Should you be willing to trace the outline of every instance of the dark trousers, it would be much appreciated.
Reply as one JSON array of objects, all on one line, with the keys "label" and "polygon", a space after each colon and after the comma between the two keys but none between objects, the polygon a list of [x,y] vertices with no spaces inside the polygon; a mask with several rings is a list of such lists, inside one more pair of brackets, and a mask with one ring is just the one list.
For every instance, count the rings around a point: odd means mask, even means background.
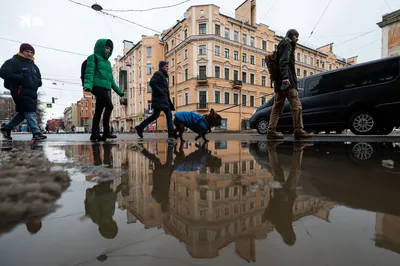
[{"label": "dark trousers", "polygon": [[104,89],[105,88],[94,87],[92,91],[92,94],[96,96],[96,108],[95,113],[93,119],[92,134],[97,133],[99,133],[99,125],[101,117],[104,109],[103,119],[103,122],[104,134],[109,134],[110,132],[109,120],[113,109],[113,105],[110,96],[109,98],[108,90]]},{"label": "dark trousers", "polygon": [[153,114],[144,120],[138,127],[143,130],[151,123],[157,119],[160,115],[161,111],[163,111],[165,115],[167,120],[168,134],[169,137],[173,137],[174,136],[174,132],[172,118],[172,113],[170,109],[169,108],[167,109],[155,109],[153,110]]}]

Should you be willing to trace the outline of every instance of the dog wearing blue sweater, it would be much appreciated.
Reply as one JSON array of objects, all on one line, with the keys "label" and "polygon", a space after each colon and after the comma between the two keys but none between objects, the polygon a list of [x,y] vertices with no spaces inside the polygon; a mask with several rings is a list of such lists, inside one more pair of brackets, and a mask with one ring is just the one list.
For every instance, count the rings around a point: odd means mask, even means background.
[{"label": "dog wearing blue sweater", "polygon": [[199,138],[203,138],[205,142],[209,142],[208,141],[205,136],[206,134],[211,133],[211,128],[213,127],[220,126],[222,118],[211,108],[210,114],[202,115],[195,112],[176,112],[175,114],[174,123],[175,127],[174,131],[175,139],[179,138],[178,137],[178,131],[181,142],[185,142],[183,135],[185,127],[190,129],[199,135],[195,138],[196,142]]}]

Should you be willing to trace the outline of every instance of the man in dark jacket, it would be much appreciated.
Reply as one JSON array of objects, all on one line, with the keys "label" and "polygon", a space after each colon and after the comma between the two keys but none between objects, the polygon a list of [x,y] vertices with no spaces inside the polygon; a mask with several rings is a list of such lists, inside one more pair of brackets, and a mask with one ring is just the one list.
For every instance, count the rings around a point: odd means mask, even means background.
[{"label": "man in dark jacket", "polygon": [[270,118],[267,139],[282,139],[284,138],[282,134],[277,132],[276,129],[281,111],[284,107],[285,99],[287,98],[291,107],[294,130],[294,137],[297,139],[312,137],[312,134],[308,133],[303,130],[302,111],[302,105],[298,96],[297,86],[298,86],[295,68],[295,48],[300,34],[295,30],[291,29],[287,33],[285,38],[278,44],[277,51],[277,58],[281,75],[281,78],[275,79],[274,88],[275,93],[273,106]]},{"label": "man in dark jacket", "polygon": [[160,115],[161,111],[163,111],[165,115],[167,120],[168,134],[168,138],[172,139],[174,136],[172,117],[172,113],[175,109],[170,97],[168,78],[168,62],[160,61],[159,66],[159,71],[156,71],[150,81],[150,86],[152,89],[152,102],[153,114],[142,122],[141,124],[135,127],[136,131],[140,138],[143,138],[143,130],[151,123],[157,119]]},{"label": "man in dark jacket", "polygon": [[42,86],[41,75],[39,69],[34,62],[35,49],[29,44],[23,42],[20,47],[19,53],[15,55],[1,66],[0,71],[0,76],[4,81],[5,87],[10,90],[14,102],[16,106],[16,113],[9,123],[5,125],[0,129],[5,139],[12,140],[11,131],[26,119],[26,120],[34,139],[39,140],[48,138],[42,134],[38,126],[36,114],[37,106],[37,94],[38,88]]},{"label": "man in dark jacket", "polygon": [[[111,64],[109,60],[113,51],[113,42],[108,39],[99,39],[96,43],[94,49],[94,53],[87,58],[87,63],[84,80],[84,90],[92,92],[92,94],[96,96],[96,106],[93,121],[92,133],[90,139],[93,141],[101,141],[101,140],[117,138],[118,137],[110,132],[109,120],[113,109],[113,105],[109,93],[113,89],[120,97],[124,96],[124,91],[121,90],[116,83],[113,77]],[[104,129],[103,136],[100,135],[99,124],[104,109],[103,120],[103,125]]]}]

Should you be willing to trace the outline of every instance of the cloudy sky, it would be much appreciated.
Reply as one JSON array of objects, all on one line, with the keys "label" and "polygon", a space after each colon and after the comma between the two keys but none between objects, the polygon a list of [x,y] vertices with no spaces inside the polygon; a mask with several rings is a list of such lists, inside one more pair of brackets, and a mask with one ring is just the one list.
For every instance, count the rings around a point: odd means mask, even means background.
[{"label": "cloudy sky", "polygon": [[[115,49],[112,58],[122,53],[122,40],[138,42],[142,34],[153,35],[155,32],[96,12],[92,10],[65,0],[1,0],[8,3],[0,8],[0,62],[2,63],[16,53],[21,42],[27,42],[33,44],[36,50],[36,63],[40,67],[43,78],[51,80],[45,80],[42,89],[45,95],[43,100],[49,102],[53,96],[58,99],[53,109],[48,109],[46,119],[61,116],[65,108],[80,99],[83,93],[80,85],[80,66],[86,55],[92,54],[94,44],[98,38],[110,38],[114,41]],[[344,57],[359,56],[359,63],[380,58],[381,38],[381,29],[375,24],[381,20],[382,15],[400,8],[400,0],[332,0],[328,8],[315,29],[313,35],[309,37],[330,0],[257,0],[257,22],[266,24],[278,33],[284,33],[289,28],[296,28],[300,33],[301,41],[309,43],[313,48],[332,42],[336,44],[334,51],[338,56]],[[245,0],[191,0],[181,5],[168,9],[145,12],[109,12],[159,31],[168,28],[181,18],[190,5],[195,5],[213,3],[221,8],[220,12],[234,17],[234,9]],[[142,9],[179,3],[184,0],[153,0],[149,1],[125,0],[98,0],[104,9]],[[42,48],[34,45],[43,46],[83,54],[79,55]],[[74,0],[87,5],[93,4],[96,0]]]}]

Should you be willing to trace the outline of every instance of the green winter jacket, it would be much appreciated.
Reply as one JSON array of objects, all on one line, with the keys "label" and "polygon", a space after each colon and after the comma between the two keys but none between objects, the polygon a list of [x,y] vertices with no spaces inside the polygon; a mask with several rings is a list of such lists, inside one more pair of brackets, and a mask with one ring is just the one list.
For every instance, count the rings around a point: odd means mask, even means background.
[{"label": "green winter jacket", "polygon": [[[125,94],[117,85],[114,80],[110,61],[108,60],[111,56],[113,51],[113,46],[110,52],[107,56],[105,49],[108,39],[99,39],[96,43],[94,49],[94,54],[90,55],[87,59],[86,71],[85,72],[84,87],[92,91],[93,87],[100,87],[109,90],[112,88],[118,95],[122,96]],[[97,62],[97,68],[95,65]],[[96,56],[96,61],[94,60]]]}]

